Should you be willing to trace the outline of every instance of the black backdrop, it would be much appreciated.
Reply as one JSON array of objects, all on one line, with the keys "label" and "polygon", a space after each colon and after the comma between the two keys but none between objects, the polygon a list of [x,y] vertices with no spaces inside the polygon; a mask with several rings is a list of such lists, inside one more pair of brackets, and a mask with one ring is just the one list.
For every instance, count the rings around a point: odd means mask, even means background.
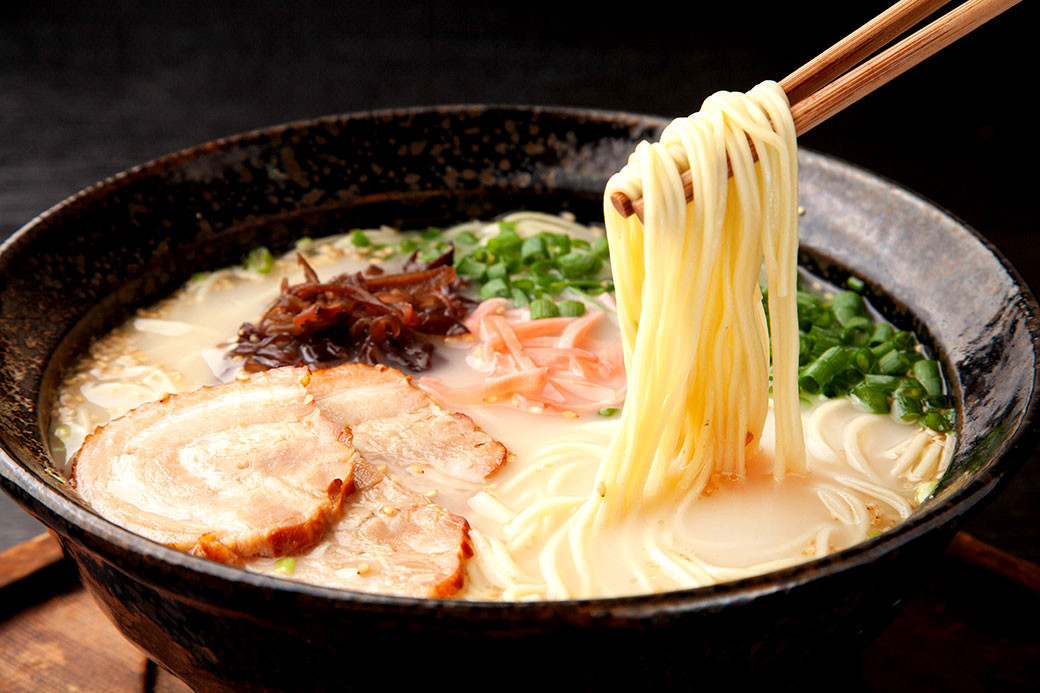
[{"label": "black backdrop", "polygon": [[[878,12],[887,2],[770,3],[726,2],[709,9],[694,1],[662,10],[648,3],[610,10],[586,3],[330,2],[257,3],[186,0],[175,3],[33,1],[0,8],[0,237],[6,237],[38,212],[99,179],[147,159],[223,135],[286,121],[354,110],[443,103],[484,102],[568,105],[685,116],[715,89],[746,89],[764,78],[778,79]],[[805,136],[800,144],[847,159],[906,185],[966,220],[1004,251],[1035,289],[1040,287],[1040,242],[1035,227],[1038,176],[1024,154],[1037,148],[1028,131],[1036,112],[1024,102],[1033,83],[1036,6],[1025,2]],[[1035,454],[1007,491],[968,526],[976,535],[1033,561],[1040,559],[1035,493],[1040,489],[1040,461]],[[0,499],[0,550],[39,529],[5,498]]]}]

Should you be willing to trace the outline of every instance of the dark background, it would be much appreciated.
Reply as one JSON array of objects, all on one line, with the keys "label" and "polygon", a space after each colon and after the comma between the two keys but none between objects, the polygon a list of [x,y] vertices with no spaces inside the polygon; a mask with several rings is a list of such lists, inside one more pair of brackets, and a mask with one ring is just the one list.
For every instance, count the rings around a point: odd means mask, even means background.
[{"label": "dark background", "polygon": [[[718,89],[745,90],[764,78],[779,79],[881,10],[888,2],[772,3],[761,13],[755,3],[730,2],[710,11],[690,1],[661,12],[649,4],[604,11],[606,5],[517,3],[476,4],[403,2],[251,3],[189,0],[170,5],[124,2],[22,2],[0,10],[0,238],[8,236],[36,214],[89,184],[143,161],[220,136],[282,122],[341,112],[401,106],[484,102],[569,105],[677,116],[696,110],[705,96]],[[841,157],[899,182],[938,203],[980,231],[1008,256],[1032,287],[1040,288],[1040,243],[1035,227],[1038,174],[1024,155],[1038,146],[1028,138],[1036,112],[1024,102],[1033,83],[1036,7],[1023,3],[803,137],[801,145]],[[1021,557],[1040,561],[1036,493],[1040,488],[1040,461],[1036,453],[1002,495],[968,524],[967,531]],[[31,536],[41,528],[5,497],[0,498],[0,550]]]}]

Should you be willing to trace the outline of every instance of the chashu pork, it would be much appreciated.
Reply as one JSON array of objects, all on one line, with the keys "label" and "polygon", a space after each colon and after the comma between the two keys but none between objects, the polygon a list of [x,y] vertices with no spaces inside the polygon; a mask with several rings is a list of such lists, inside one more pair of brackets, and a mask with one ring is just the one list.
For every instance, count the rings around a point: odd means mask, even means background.
[{"label": "chashu pork", "polygon": [[[422,495],[409,490],[394,482],[374,466],[362,460],[355,465],[355,491],[346,504],[342,517],[324,540],[308,552],[296,557],[290,577],[301,581],[367,592],[419,597],[451,597],[462,587],[465,561],[471,554],[468,539],[468,523]],[[247,564],[248,569],[278,575],[277,563],[269,559],[260,559]]]},{"label": "chashu pork", "polygon": [[85,441],[74,462],[70,480],[83,498],[105,518],[148,538],[210,559],[236,563],[253,556],[279,556],[299,552],[317,543],[339,517],[344,501],[353,491],[353,470],[360,460],[347,430],[322,416],[306,387],[309,375],[305,368],[285,368],[253,375],[247,380],[175,395],[142,406],[100,428]]},{"label": "chashu pork", "polygon": [[440,407],[428,394],[411,384],[410,378],[399,371],[381,365],[373,366],[357,363],[348,363],[313,372],[308,389],[315,397],[322,414],[336,422],[351,429],[355,445],[365,460],[375,465],[387,465],[397,472],[421,470],[468,482],[481,482],[506,462],[507,449],[482,430],[465,414],[450,412]]}]

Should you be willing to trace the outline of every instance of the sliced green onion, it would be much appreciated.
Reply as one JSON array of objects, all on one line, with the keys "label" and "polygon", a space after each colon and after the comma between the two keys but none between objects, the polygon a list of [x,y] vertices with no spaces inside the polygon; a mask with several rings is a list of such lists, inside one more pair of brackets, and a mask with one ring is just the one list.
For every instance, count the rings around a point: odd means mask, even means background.
[{"label": "sliced green onion", "polygon": [[863,347],[856,351],[853,357],[853,364],[862,374],[868,374],[877,366],[878,359],[869,348]]},{"label": "sliced green onion", "polygon": [[933,431],[944,433],[953,429],[950,423],[946,416],[941,411],[930,411],[923,417],[922,424]]},{"label": "sliced green onion", "polygon": [[511,290],[510,296],[514,304],[518,307],[522,307],[528,305],[530,302],[530,298],[526,292],[514,286]]},{"label": "sliced green onion", "polygon": [[488,267],[486,275],[488,279],[508,279],[509,275],[509,269],[507,263],[500,261]]},{"label": "sliced green onion", "polygon": [[943,410],[950,408],[950,398],[943,394],[938,395],[930,395],[926,397],[926,402],[929,408]]},{"label": "sliced green onion", "polygon": [[856,277],[849,277],[846,282],[846,286],[851,290],[861,294],[865,287],[864,281]]},{"label": "sliced green onion", "polygon": [[870,348],[879,359],[885,355],[895,350],[895,345],[890,341],[886,341],[872,346]]},{"label": "sliced green onion", "polygon": [[851,359],[851,355],[847,349],[839,346],[833,346],[826,351],[806,368],[799,380],[799,385],[810,394],[816,394],[839,373],[844,370]]},{"label": "sliced green onion", "polygon": [[482,300],[486,300],[495,297],[505,297],[510,295],[510,288],[504,279],[500,278],[496,278],[489,281],[480,288],[479,295]]},{"label": "sliced green onion", "polygon": [[812,337],[814,341],[814,353],[821,354],[831,348],[841,345],[841,334],[834,330],[813,325],[809,333]]},{"label": "sliced green onion", "polygon": [[809,319],[812,325],[816,327],[825,328],[830,327],[835,321],[833,312],[825,306],[819,305],[809,311]]},{"label": "sliced green onion", "polygon": [[421,245],[419,241],[412,239],[404,239],[398,243],[398,251],[403,254],[410,254],[419,249]]},{"label": "sliced green onion", "polygon": [[425,240],[431,240],[440,238],[442,234],[442,230],[434,227],[430,227],[420,233],[420,237]]},{"label": "sliced green onion", "polygon": [[270,251],[265,246],[260,246],[251,250],[247,255],[244,261],[244,265],[247,270],[260,274],[269,274],[273,268],[274,259]]},{"label": "sliced green onion", "polygon": [[598,410],[597,415],[605,417],[610,417],[614,416],[619,413],[619,409],[615,407],[609,407]]},{"label": "sliced green onion", "polygon": [[872,346],[882,344],[891,340],[895,333],[895,329],[890,325],[886,323],[876,323],[873,327],[872,333],[869,342]]},{"label": "sliced green onion", "polygon": [[841,291],[834,295],[832,303],[834,311],[839,323],[846,325],[850,319],[864,315],[865,311],[864,303],[861,295],[853,291]]},{"label": "sliced green onion", "polygon": [[809,335],[802,333],[800,334],[799,349],[799,366],[803,366],[811,360],[814,347],[814,339]]},{"label": "sliced green onion", "polygon": [[913,397],[903,392],[897,392],[893,400],[891,412],[894,417],[901,421],[908,422],[913,422],[920,418],[922,413],[921,400]]},{"label": "sliced green onion", "polygon": [[446,252],[449,247],[447,244],[439,243],[435,243],[424,248],[420,249],[417,255],[417,261],[425,263],[430,262],[436,259]]},{"label": "sliced green onion", "polygon": [[559,317],[559,311],[556,305],[553,301],[544,298],[540,298],[530,302],[530,312],[532,320],[555,317]]},{"label": "sliced green onion", "polygon": [[372,245],[371,241],[368,237],[362,230],[358,229],[353,231],[350,236],[351,243],[356,247],[367,247]]},{"label": "sliced green onion", "polygon": [[585,314],[586,310],[585,304],[579,301],[573,300],[565,300],[560,302],[558,307],[560,316],[567,317],[579,317]]},{"label": "sliced green onion", "polygon": [[884,414],[890,411],[887,394],[882,388],[869,385],[864,382],[853,388],[850,393],[850,398],[852,402],[860,408],[866,411],[877,414]]},{"label": "sliced green onion", "polygon": [[890,394],[898,388],[900,383],[900,378],[896,376],[877,374],[866,374],[864,377],[864,383],[869,386],[881,389],[887,394]]},{"label": "sliced green onion", "polygon": [[591,246],[591,251],[593,255],[601,259],[605,260],[609,258],[609,245],[606,238],[598,238]]},{"label": "sliced green onion", "polygon": [[855,316],[848,319],[844,324],[844,329],[842,335],[842,340],[846,345],[855,346],[863,346],[868,343],[870,335],[871,323],[869,319],[863,316]]},{"label": "sliced green onion", "polygon": [[912,371],[914,376],[921,384],[929,396],[937,396],[942,394],[942,383],[938,361],[926,359],[921,359],[912,364]]},{"label": "sliced green onion", "polygon": [[895,391],[894,396],[898,397],[901,396],[909,398],[922,403],[925,397],[925,392],[921,386],[911,379],[901,379],[899,388]]},{"label": "sliced green onion", "polygon": [[602,262],[594,256],[588,253],[580,251],[573,251],[557,258],[559,268],[564,277],[571,278],[577,278],[592,275],[599,271]]},{"label": "sliced green onion", "polygon": [[906,331],[897,331],[893,337],[893,342],[897,348],[904,350],[911,350],[915,349],[917,342],[916,338],[913,333]]},{"label": "sliced green onion", "polygon": [[834,399],[842,397],[848,394],[848,388],[841,380],[836,379],[821,386],[821,394],[828,399]]},{"label": "sliced green onion", "polygon": [[469,231],[465,231],[458,234],[455,238],[455,242],[466,245],[475,245],[479,243],[479,239],[476,235]]},{"label": "sliced green onion", "polygon": [[535,235],[527,238],[523,241],[520,252],[523,264],[530,264],[538,260],[544,260],[548,258],[548,251],[544,240],[541,236]]},{"label": "sliced green onion", "polygon": [[465,256],[456,267],[456,273],[465,278],[476,280],[482,280],[486,275],[488,267],[483,263],[470,256]]},{"label": "sliced green onion", "polygon": [[886,374],[890,374],[905,373],[909,366],[909,361],[898,351],[892,350],[879,357],[878,366],[881,373]]},{"label": "sliced green onion", "polygon": [[549,276],[555,271],[555,265],[551,262],[547,260],[542,260],[534,263],[531,267],[531,272],[540,277]]},{"label": "sliced green onion", "polygon": [[296,565],[296,559],[291,557],[286,557],[276,560],[274,568],[275,570],[284,574],[292,574]]},{"label": "sliced green onion", "polygon": [[515,231],[510,229],[505,229],[496,236],[488,240],[487,247],[490,251],[508,253],[514,252],[521,248],[523,241]]}]

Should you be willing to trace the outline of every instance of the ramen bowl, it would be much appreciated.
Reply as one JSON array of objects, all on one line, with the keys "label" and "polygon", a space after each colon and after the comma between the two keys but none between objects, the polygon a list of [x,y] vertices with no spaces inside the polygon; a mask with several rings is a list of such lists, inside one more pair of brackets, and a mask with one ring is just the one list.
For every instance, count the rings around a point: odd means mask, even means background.
[{"label": "ramen bowl", "polygon": [[541,108],[464,106],[353,114],[282,126],[213,142],[139,166],[81,192],[33,220],[3,246],[0,259],[0,483],[16,501],[55,532],[100,606],[125,635],[163,666],[198,690],[316,690],[406,686],[445,680],[495,689],[545,688],[686,687],[716,678],[788,675],[863,646],[889,623],[925,568],[936,560],[968,513],[996,491],[1030,452],[1037,436],[1040,323],[1036,301],[1004,258],[974,231],[918,196],[860,169],[812,152],[800,153],[802,266],[837,284],[852,274],[863,280],[872,303],[897,325],[914,330],[944,363],[960,419],[952,465],[934,494],[906,522],[870,541],[781,571],[704,588],[624,598],[555,602],[488,603],[415,599],[349,592],[269,577],[197,558],[137,536],[101,518],[82,502],[51,463],[46,442],[50,410],[66,369],[94,338],[182,284],[194,272],[233,264],[252,246],[287,249],[295,239],[372,226],[426,227],[522,209],[572,213],[581,221],[602,220],[602,187],[640,139],[656,139],[666,120],[629,114]]}]

